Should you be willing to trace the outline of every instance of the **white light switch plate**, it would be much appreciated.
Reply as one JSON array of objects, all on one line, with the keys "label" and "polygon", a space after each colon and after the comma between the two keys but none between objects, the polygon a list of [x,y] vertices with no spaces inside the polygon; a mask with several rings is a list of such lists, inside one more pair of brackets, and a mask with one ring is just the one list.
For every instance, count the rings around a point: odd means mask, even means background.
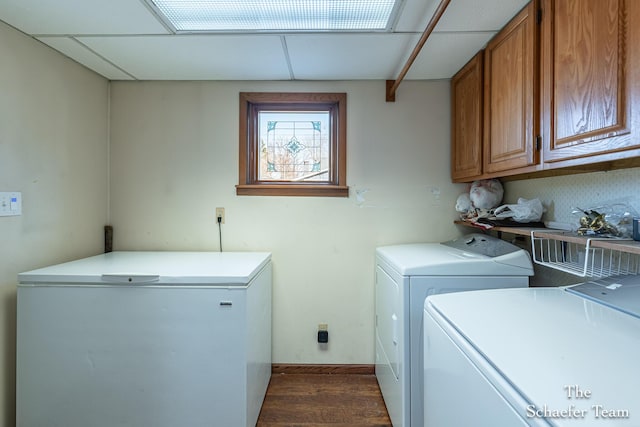
[{"label": "white light switch plate", "polygon": [[0,192],[0,216],[17,216],[22,215],[22,196],[21,192]]}]

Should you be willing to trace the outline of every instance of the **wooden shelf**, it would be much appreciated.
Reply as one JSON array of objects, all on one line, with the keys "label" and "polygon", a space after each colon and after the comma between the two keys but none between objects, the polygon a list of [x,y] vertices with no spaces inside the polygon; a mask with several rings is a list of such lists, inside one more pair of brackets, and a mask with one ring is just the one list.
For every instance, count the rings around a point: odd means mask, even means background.
[{"label": "wooden shelf", "polygon": [[457,220],[453,223],[478,230],[489,231],[503,232],[513,234],[515,235],[530,236],[532,231],[558,231],[553,229],[534,227],[511,227],[495,226],[489,229],[484,229],[480,227],[475,226],[468,222],[460,220]]}]

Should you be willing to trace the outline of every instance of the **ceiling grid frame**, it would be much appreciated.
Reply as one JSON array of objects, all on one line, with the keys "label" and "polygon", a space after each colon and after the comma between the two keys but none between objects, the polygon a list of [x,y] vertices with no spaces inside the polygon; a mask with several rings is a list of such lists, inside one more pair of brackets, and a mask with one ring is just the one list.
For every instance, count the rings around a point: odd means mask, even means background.
[{"label": "ceiling grid frame", "polygon": [[[387,80],[395,78],[401,65],[407,61],[437,6],[438,0],[404,0],[398,4],[397,15],[388,32],[292,32],[200,34],[173,34],[144,1],[114,0],[107,2],[96,0],[4,0],[0,5],[0,20],[47,45],[110,80],[292,80],[315,81],[344,80]],[[405,76],[404,80],[427,80],[448,79],[514,15],[526,4],[526,0],[454,0],[449,6]]]}]

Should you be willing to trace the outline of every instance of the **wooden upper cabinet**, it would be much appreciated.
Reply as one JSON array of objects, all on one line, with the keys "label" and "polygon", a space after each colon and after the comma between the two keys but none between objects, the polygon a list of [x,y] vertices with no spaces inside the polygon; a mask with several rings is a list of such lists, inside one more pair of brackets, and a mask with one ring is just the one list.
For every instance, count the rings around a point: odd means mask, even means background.
[{"label": "wooden upper cabinet", "polygon": [[480,176],[482,172],[483,102],[483,51],[479,51],[451,80],[452,114],[451,176],[453,181],[462,182],[468,181]]},{"label": "wooden upper cabinet", "polygon": [[640,148],[640,140],[637,136],[632,138],[632,127],[639,114],[631,110],[632,103],[639,107],[637,92],[633,94],[631,77],[640,65],[637,44],[633,45],[629,41],[638,42],[639,11],[638,0],[542,0],[543,17],[541,28],[541,72],[544,161],[548,163],[576,159],[572,164],[583,164],[629,156],[625,151]]},{"label": "wooden upper cabinet", "polygon": [[538,1],[534,0],[515,16],[487,45],[485,49],[484,126],[484,173],[493,173],[531,166],[540,163],[536,143],[539,126],[538,113],[538,75],[537,71],[538,27],[537,21]]}]

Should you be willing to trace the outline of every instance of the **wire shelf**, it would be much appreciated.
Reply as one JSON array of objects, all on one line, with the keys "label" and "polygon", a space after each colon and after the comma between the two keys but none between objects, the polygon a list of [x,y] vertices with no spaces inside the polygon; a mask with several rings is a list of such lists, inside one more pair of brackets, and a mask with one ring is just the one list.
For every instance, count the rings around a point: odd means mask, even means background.
[{"label": "wire shelf", "polygon": [[[586,238],[561,234],[542,233],[536,237],[536,232],[531,232],[532,257],[535,263],[583,277],[590,277],[601,278],[616,275],[640,274],[640,254],[626,251],[611,244],[611,239]],[[607,242],[601,245],[600,242]]]}]

